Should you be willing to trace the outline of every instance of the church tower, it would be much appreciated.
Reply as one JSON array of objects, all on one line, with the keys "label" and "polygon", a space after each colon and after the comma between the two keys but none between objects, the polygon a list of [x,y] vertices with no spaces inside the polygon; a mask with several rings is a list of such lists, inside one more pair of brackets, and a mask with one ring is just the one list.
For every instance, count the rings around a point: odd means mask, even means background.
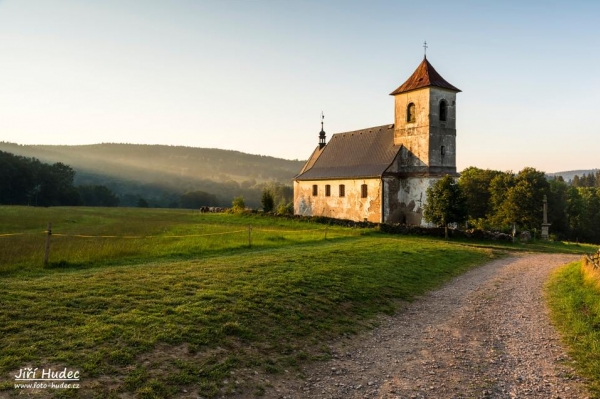
[{"label": "church tower", "polygon": [[422,62],[408,80],[390,94],[395,98],[394,144],[403,146],[400,156],[400,166],[407,175],[440,176],[447,174],[456,175],[456,94],[461,91],[441,77],[425,57]]}]

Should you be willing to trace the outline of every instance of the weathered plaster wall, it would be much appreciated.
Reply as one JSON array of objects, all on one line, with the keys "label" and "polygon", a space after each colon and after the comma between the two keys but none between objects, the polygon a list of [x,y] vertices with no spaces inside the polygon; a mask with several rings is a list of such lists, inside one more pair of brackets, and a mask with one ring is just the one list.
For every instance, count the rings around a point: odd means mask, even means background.
[{"label": "weathered plaster wall", "polygon": [[[440,174],[447,173],[454,173],[456,169],[456,92],[434,87],[425,88],[404,93],[395,96],[395,130],[394,141],[396,145],[403,145],[404,148],[399,162],[405,168],[405,172],[431,172]],[[442,100],[446,100],[447,108],[446,121],[439,121],[439,105]],[[407,108],[410,103],[414,103],[416,108],[416,117],[414,122],[407,121]],[[444,154],[442,154],[442,146],[444,146]]]},{"label": "weathered plaster wall", "polygon": [[[382,206],[381,179],[349,179],[347,180],[307,181],[294,181],[294,211],[295,215],[312,216],[323,216],[341,219],[347,219],[355,221],[361,221],[366,220],[377,223],[382,222],[381,213]],[[367,184],[368,198],[361,198],[361,184]],[[345,184],[345,197],[339,197],[339,184]],[[330,184],[331,192],[330,197],[325,196],[325,184]],[[312,195],[313,183],[319,187],[317,197]]]},{"label": "weathered plaster wall", "polygon": [[[430,101],[429,90],[423,89],[400,94],[395,96],[395,126],[394,145],[403,145],[408,152],[402,156],[401,164],[410,169],[406,171],[421,171],[429,165],[429,115]],[[416,108],[416,117],[414,122],[407,121],[407,108],[410,103],[414,103]]]},{"label": "weathered plaster wall", "polygon": [[384,180],[383,196],[384,200],[383,212],[384,222],[389,223],[402,223],[406,224],[427,226],[428,224],[422,219],[423,207],[427,200],[426,191],[438,178],[426,177],[413,177],[401,179],[393,177],[386,177]]},{"label": "weathered plaster wall", "polygon": [[[456,171],[456,93],[454,92],[434,87],[430,87],[430,123],[429,166],[437,172],[446,173],[452,173]],[[440,104],[442,100],[446,100],[447,108],[446,121],[440,121],[439,114]],[[445,152],[443,155],[440,148],[444,146]]]}]

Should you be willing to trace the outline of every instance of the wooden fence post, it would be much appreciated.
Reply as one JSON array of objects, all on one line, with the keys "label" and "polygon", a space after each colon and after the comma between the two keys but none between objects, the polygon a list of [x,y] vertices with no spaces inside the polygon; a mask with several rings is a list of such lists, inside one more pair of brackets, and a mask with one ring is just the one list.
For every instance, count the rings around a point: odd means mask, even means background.
[{"label": "wooden fence post", "polygon": [[48,225],[46,233],[45,251],[44,258],[44,266],[47,266],[49,258],[50,246],[50,238],[52,234],[52,223],[49,222]]},{"label": "wooden fence post", "polygon": [[248,227],[248,235],[249,247],[253,246],[252,245],[252,236],[251,231],[252,233],[252,227],[250,224]]}]

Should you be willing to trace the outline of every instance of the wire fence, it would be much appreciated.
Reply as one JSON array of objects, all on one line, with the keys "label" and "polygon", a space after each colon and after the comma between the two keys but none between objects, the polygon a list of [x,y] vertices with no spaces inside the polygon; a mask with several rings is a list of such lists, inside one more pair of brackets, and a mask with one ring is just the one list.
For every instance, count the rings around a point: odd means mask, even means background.
[{"label": "wire fence", "polygon": [[[49,223],[46,230],[41,231],[5,233],[0,234],[0,240],[4,238],[29,236],[30,237],[40,236],[40,238],[45,239],[44,247],[43,264],[48,265],[50,257],[50,252],[52,247],[51,243],[53,238],[89,239],[140,240],[167,239],[204,238],[232,235],[242,235],[237,245],[246,243],[248,247],[252,247],[254,239],[258,233],[279,234],[300,234],[315,233],[321,235],[323,239],[327,239],[329,231],[329,225],[322,228],[298,229],[279,229],[254,227],[250,225],[242,229],[238,228],[234,230],[207,233],[187,234],[141,234],[137,235],[99,234],[96,235],[92,234],[69,233],[53,231],[52,227],[52,223]],[[341,233],[344,236],[356,235],[354,232],[343,232],[336,230],[336,237]]]}]

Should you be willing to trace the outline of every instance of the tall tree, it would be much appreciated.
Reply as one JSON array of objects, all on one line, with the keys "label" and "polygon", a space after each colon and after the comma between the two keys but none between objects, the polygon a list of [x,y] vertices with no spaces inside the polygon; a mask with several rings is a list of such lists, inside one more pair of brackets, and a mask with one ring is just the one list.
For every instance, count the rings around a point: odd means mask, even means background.
[{"label": "tall tree", "polygon": [[424,206],[424,210],[423,215],[426,221],[444,226],[445,230],[445,238],[448,239],[448,223],[460,223],[465,221],[467,217],[467,204],[466,199],[462,192],[460,187],[453,177],[446,175],[427,189],[427,201]]},{"label": "tall tree", "polygon": [[496,202],[495,207],[495,222],[500,226],[509,226],[516,223],[523,227],[528,229],[539,228],[542,222],[542,207],[544,195],[549,195],[549,184],[545,177],[545,173],[530,167],[526,167],[515,176],[510,183],[505,185],[504,187],[496,186],[496,191],[492,196]]},{"label": "tall tree", "polygon": [[468,218],[474,222],[478,220],[484,219],[491,214],[493,210],[491,202],[491,196],[490,187],[492,180],[502,172],[487,169],[485,170],[474,167],[469,167],[462,171],[458,183],[466,199],[468,211]]},{"label": "tall tree", "polygon": [[263,207],[263,210],[265,213],[273,211],[275,203],[273,194],[269,188],[265,187],[262,192],[261,199],[261,203]]},{"label": "tall tree", "polygon": [[553,178],[548,181],[549,185],[548,204],[548,221],[552,224],[551,231],[561,237],[568,237],[569,230],[568,222],[569,216],[567,212],[568,196],[569,187],[564,181],[562,177]]}]

